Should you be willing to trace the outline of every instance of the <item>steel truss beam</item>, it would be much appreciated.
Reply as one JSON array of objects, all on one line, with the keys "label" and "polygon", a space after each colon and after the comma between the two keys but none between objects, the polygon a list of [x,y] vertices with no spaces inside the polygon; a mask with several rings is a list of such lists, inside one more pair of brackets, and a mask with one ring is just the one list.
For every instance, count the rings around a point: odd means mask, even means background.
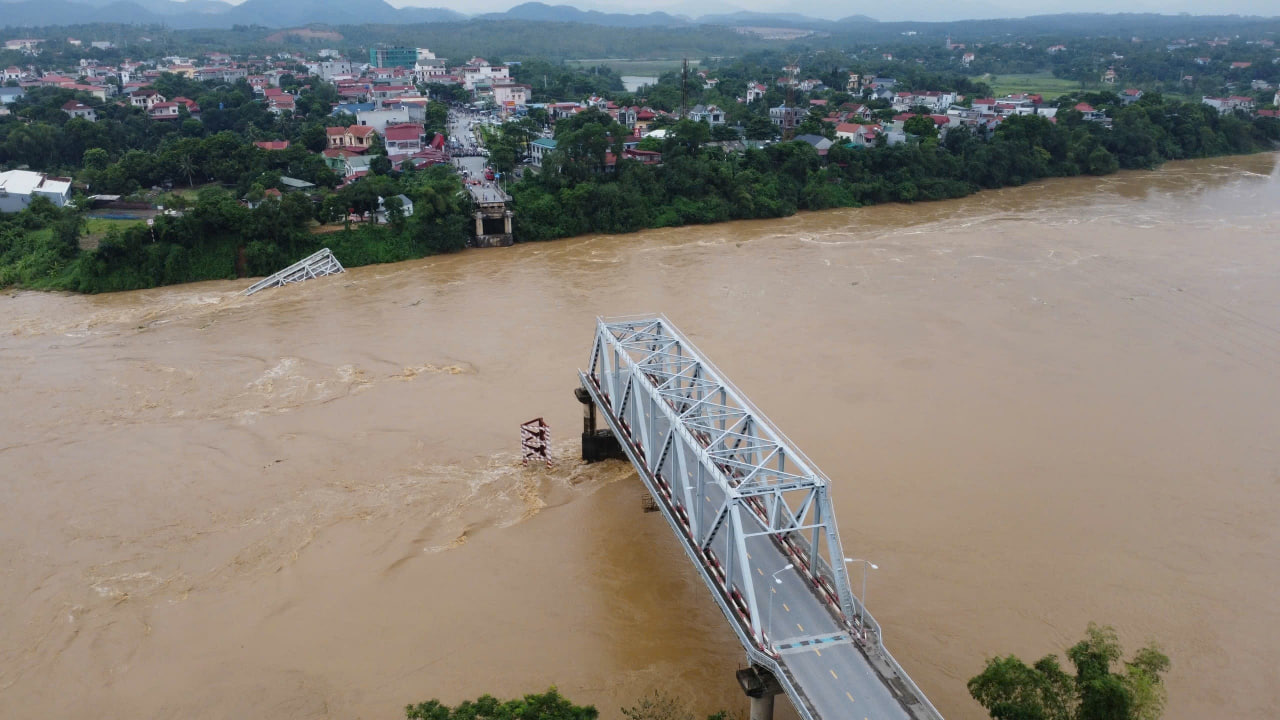
[{"label": "steel truss beam", "polygon": [[652,316],[599,321],[585,384],[599,396],[635,446],[636,463],[657,481],[658,491],[676,514],[675,522],[717,582],[721,602],[741,624],[755,647],[769,647],[761,625],[764,596],[757,598],[753,574],[757,570],[745,547],[745,538],[766,535],[809,576],[817,592],[847,625],[861,621],[842,558],[843,552],[828,491],[829,480],[664,317]]}]

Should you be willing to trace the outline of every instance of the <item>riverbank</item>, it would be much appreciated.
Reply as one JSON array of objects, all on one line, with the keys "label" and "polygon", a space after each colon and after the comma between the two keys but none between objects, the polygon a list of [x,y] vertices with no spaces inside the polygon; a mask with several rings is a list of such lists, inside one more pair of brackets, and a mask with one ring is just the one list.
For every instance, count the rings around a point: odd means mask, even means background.
[{"label": "riverbank", "polygon": [[[991,140],[971,137],[856,150],[834,145],[823,159],[806,143],[783,143],[735,156],[700,148],[698,123],[682,123],[665,145],[662,166],[627,163],[611,174],[598,172],[591,154],[578,157],[568,149],[584,145],[573,139],[595,121],[614,122],[600,113],[562,139],[565,150],[555,167],[510,186],[515,208],[515,237],[522,242],[739,220],[789,217],[798,211],[959,198],[990,189],[1085,173],[1106,175],[1171,148],[1130,141],[1134,114],[1120,116],[1124,124],[1105,132],[1094,123],[1064,120],[1062,128],[1034,115],[1009,118]],[[318,236],[308,231],[314,209],[294,195],[248,210],[223,193],[204,194],[181,218],[159,218],[154,229],[135,226],[105,235],[95,250],[83,249],[75,242],[29,231],[60,221],[56,213],[45,219],[20,218],[0,233],[0,285],[93,293],[144,288],[208,279],[266,275],[328,245],[345,267],[405,260],[464,248],[472,214],[460,203],[442,202],[457,178],[424,173],[435,186],[421,191],[418,214],[386,227],[362,227]],[[1252,129],[1236,118],[1213,116],[1220,133],[1207,126],[1195,137],[1193,150],[1254,147],[1266,132],[1280,133],[1280,125],[1268,119]],[[368,178],[356,187],[381,181],[384,195],[398,190],[389,178]],[[1148,111],[1174,119],[1170,105]],[[1120,143],[1114,156],[1098,138]]]}]

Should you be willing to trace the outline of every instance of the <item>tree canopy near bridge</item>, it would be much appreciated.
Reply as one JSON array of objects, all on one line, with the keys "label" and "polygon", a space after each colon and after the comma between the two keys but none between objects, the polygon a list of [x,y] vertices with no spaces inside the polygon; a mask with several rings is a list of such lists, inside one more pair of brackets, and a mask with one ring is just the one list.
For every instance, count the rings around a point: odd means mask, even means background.
[{"label": "tree canopy near bridge", "polygon": [[1122,652],[1116,632],[1112,627],[1090,623],[1084,639],[1067,650],[1066,654],[1076,671],[1074,676],[1061,667],[1056,655],[1047,655],[1029,666],[1014,655],[989,659],[984,671],[967,682],[970,693],[987,710],[993,720],[1157,720],[1163,711],[1167,695],[1161,677],[1170,667],[1170,659],[1153,643],[1137,651],[1130,660],[1121,662]]}]

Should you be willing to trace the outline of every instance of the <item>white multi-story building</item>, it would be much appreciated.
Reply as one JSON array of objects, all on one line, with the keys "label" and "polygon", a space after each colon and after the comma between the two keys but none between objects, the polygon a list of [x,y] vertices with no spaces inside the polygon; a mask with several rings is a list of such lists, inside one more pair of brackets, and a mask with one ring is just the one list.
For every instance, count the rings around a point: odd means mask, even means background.
[{"label": "white multi-story building", "polygon": [[67,178],[57,178],[49,177],[41,173],[22,170],[13,170],[0,173],[0,212],[18,212],[26,208],[35,197],[44,197],[50,200],[55,206],[62,207],[68,204],[71,198],[71,180]]},{"label": "white multi-story building", "polygon": [[461,69],[464,89],[473,90],[478,83],[491,85],[510,82],[509,68],[505,66],[482,65],[478,66],[467,66]]}]

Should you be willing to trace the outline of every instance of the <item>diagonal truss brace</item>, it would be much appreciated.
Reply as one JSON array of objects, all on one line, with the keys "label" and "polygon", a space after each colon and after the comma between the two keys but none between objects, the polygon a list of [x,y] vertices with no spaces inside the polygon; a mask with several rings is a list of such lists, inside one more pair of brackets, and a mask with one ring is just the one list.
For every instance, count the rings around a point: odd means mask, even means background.
[{"label": "diagonal truss brace", "polygon": [[860,617],[842,560],[843,552],[828,492],[829,480],[663,316],[599,320],[588,370],[583,375],[635,446],[634,461],[656,480],[659,504],[670,511],[708,572],[718,583],[718,600],[758,647],[767,647],[761,616],[762,595],[758,600],[753,578],[756,568],[746,549],[746,539],[766,535],[810,577],[818,594],[825,593],[847,624]]}]

